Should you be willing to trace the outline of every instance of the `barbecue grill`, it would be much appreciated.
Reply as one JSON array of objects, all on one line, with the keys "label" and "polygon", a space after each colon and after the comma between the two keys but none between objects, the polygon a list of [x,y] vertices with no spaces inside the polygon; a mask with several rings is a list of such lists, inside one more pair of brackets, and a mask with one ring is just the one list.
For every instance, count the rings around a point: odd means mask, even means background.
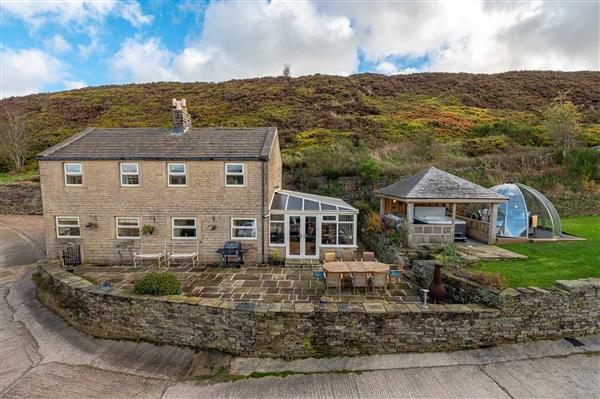
[{"label": "barbecue grill", "polygon": [[219,248],[216,252],[222,255],[222,260],[221,264],[226,267],[229,266],[235,266],[239,268],[244,263],[243,258],[243,254],[248,250],[243,249],[240,241],[226,241],[223,248]]}]

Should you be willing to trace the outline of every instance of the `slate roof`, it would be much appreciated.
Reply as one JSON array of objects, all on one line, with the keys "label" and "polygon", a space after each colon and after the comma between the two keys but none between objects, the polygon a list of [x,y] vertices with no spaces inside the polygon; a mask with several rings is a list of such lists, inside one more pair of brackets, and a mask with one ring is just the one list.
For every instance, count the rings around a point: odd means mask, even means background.
[{"label": "slate roof", "polygon": [[497,193],[434,167],[430,167],[419,172],[414,175],[399,181],[381,189],[375,191],[376,195],[382,197],[392,197],[402,199],[482,199],[488,199],[497,202],[501,202],[507,199],[507,198]]},{"label": "slate roof", "polygon": [[37,159],[42,160],[200,160],[267,160],[277,132],[275,127],[264,127],[262,128],[192,128],[182,135],[174,135],[171,128],[89,128],[37,155]]}]

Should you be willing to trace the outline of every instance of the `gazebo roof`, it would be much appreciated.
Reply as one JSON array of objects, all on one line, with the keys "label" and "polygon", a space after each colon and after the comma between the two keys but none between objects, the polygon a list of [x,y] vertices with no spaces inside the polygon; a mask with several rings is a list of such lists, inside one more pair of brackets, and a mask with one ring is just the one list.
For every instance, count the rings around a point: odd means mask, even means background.
[{"label": "gazebo roof", "polygon": [[506,200],[506,197],[481,186],[441,170],[434,167],[430,167],[411,176],[390,185],[386,187],[375,191],[375,194],[380,197],[390,197],[405,200],[485,200],[491,202],[502,202]]}]

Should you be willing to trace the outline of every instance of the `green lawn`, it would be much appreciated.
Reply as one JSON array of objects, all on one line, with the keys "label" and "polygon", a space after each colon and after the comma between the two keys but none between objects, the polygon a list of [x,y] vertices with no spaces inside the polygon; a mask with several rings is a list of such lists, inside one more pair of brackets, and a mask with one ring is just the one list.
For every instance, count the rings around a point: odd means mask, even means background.
[{"label": "green lawn", "polygon": [[588,239],[583,241],[544,243],[525,243],[500,245],[502,247],[514,252],[526,255],[530,259],[522,260],[510,260],[485,262],[475,265],[473,269],[479,271],[498,273],[504,276],[509,286],[514,287],[534,286],[543,287],[550,287],[554,285],[555,280],[565,280],[592,277],[600,277],[600,215],[590,217],[561,218],[563,230],[567,233]]},{"label": "green lawn", "polygon": [[0,184],[5,183],[3,184],[29,179],[38,175],[40,173],[35,169],[30,169],[22,172],[14,173],[16,172],[0,172]]}]

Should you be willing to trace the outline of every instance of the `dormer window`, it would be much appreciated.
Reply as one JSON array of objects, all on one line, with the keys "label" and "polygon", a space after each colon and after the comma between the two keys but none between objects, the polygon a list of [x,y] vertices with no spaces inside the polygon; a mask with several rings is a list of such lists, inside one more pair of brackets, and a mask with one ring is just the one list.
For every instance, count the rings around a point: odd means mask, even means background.
[{"label": "dormer window", "polygon": [[244,164],[240,163],[226,163],[225,166],[225,187],[241,187],[245,186],[245,175]]},{"label": "dormer window", "polygon": [[82,186],[82,167],[81,163],[64,163],[65,186]]},{"label": "dormer window", "polygon": [[121,186],[139,186],[139,168],[137,163],[120,163]]},{"label": "dormer window", "polygon": [[187,185],[187,181],[186,164],[180,163],[168,163],[168,186],[175,187],[182,187]]}]

